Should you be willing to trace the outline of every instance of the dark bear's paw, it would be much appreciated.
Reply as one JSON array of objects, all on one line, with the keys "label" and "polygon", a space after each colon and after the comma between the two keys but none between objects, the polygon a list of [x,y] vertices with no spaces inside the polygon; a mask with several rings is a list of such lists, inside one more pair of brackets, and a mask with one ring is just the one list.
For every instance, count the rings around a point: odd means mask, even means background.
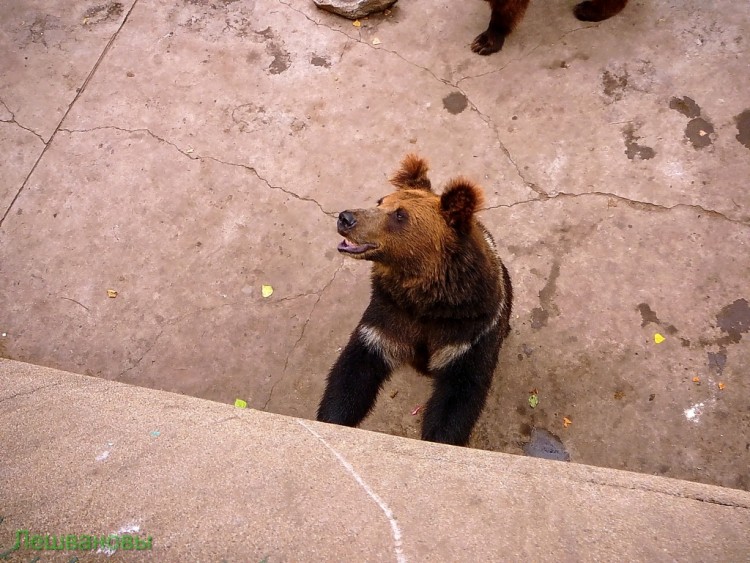
[{"label": "dark bear's paw", "polygon": [[574,14],[576,18],[582,21],[595,22],[599,22],[609,18],[621,11],[626,3],[624,0],[615,1],[597,0],[587,0],[577,4],[574,8]]},{"label": "dark bear's paw", "polygon": [[502,49],[505,39],[504,35],[487,30],[476,37],[471,46],[472,51],[480,55],[486,56],[499,51]]}]

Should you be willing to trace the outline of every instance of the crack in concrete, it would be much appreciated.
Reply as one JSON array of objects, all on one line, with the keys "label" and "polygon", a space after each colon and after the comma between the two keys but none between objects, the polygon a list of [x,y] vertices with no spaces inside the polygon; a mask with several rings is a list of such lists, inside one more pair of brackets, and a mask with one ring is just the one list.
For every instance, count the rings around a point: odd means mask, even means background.
[{"label": "crack in concrete", "polygon": [[[636,483],[629,485],[593,476],[581,476],[574,474],[565,474],[559,473],[557,478],[573,484],[593,485],[658,494],[676,498],[735,508],[750,510],[750,503],[736,502],[709,497],[709,493],[673,491],[671,486],[658,482],[653,485],[648,484]],[[388,444],[384,451],[400,456],[406,456],[454,466],[467,467],[474,469],[496,467],[476,459],[469,463],[456,458],[422,451],[417,452],[410,448],[402,448],[397,445]],[[534,479],[539,477],[539,472],[533,470],[527,471],[521,466],[507,470],[515,475],[528,476]],[[685,482],[689,486],[717,487],[714,485],[710,485],[698,482]],[[724,496],[723,490],[718,489],[717,494]],[[660,481],[665,478],[652,476],[656,480]],[[603,471],[620,471],[615,469],[606,469]],[[645,473],[641,476],[649,478]]]},{"label": "crack in concrete", "polygon": [[[229,301],[222,304],[205,307],[200,307],[194,310],[172,318],[165,320],[159,332],[147,348],[135,362],[118,374],[117,379],[136,368],[140,365],[142,361],[151,351],[156,345],[158,341],[164,334],[168,328],[173,328],[180,324],[190,317],[214,311],[222,308],[236,305],[240,301]],[[308,323],[317,305],[326,289],[333,283],[337,274],[343,267],[343,261],[334,273],[332,278],[320,290],[288,297],[272,301],[269,305],[274,305],[280,303],[314,295],[319,296],[312,308],[308,317],[303,326],[301,334],[286,359],[284,367],[280,381],[287,368],[289,357],[301,340]],[[69,298],[61,297],[79,304],[86,309],[85,306]]]},{"label": "crack in concrete", "polygon": [[204,425],[205,426],[216,426],[232,420],[240,420],[240,417],[235,414],[225,417],[224,417],[218,420],[209,422]]},{"label": "crack in concrete", "polygon": [[87,312],[91,312],[89,308],[78,301],[74,299],[63,296],[60,296],[60,299],[66,300],[74,303],[84,308]]},{"label": "crack in concrete", "polygon": [[490,117],[480,111],[474,102],[468,97],[464,91],[456,87],[466,98],[472,108],[486,124],[494,131],[496,140],[501,150],[516,172],[518,176],[523,183],[525,187],[537,194],[542,198],[550,197],[547,192],[526,178],[517,162],[513,157],[500,136],[498,127]]},{"label": "crack in concrete", "polygon": [[21,396],[26,396],[31,395],[41,390],[52,387],[60,385],[59,381],[54,383],[52,383],[38,387],[29,391],[22,391],[14,394],[7,397],[0,398],[0,403],[8,401]]},{"label": "crack in concrete", "polygon": [[176,317],[169,319],[165,319],[164,326],[162,326],[159,332],[153,340],[150,345],[132,365],[118,374],[117,379],[139,366],[142,361],[145,357],[155,346],[164,333],[168,328],[172,328],[181,323],[188,318],[192,316],[216,310],[225,307],[235,305],[234,301],[208,307],[201,307]]},{"label": "crack in concrete", "polygon": [[[428,73],[436,80],[447,86],[453,88],[462,94],[471,108],[488,127],[494,132],[496,140],[501,150],[508,161],[513,167],[524,186],[541,196],[548,196],[547,192],[543,190],[526,178],[522,172],[520,167],[512,156],[509,150],[501,138],[498,127],[490,117],[481,111],[477,105],[457,83],[453,83],[436,75],[431,69],[424,67],[405,58],[400,53],[384,48],[378,50],[381,50],[392,54],[398,57],[408,64],[420,69]],[[374,49],[377,49],[365,42],[360,42]]]},{"label": "crack in concrete", "polygon": [[498,74],[504,70],[509,66],[525,59],[541,47],[545,46],[554,47],[567,36],[576,32],[593,28],[597,28],[600,26],[599,25],[588,25],[575,28],[564,33],[551,43],[540,42],[536,46],[514,59],[509,60],[508,62],[501,67],[476,75],[468,75],[461,78],[456,82],[456,86],[465,80],[470,80],[483,77],[494,74]]},{"label": "crack in concrete", "polygon": [[136,361],[128,368],[119,373],[116,379],[117,380],[123,376],[127,373],[139,366],[141,362],[144,358],[155,346],[160,338],[163,334],[165,329],[163,327],[153,340],[150,345]]},{"label": "crack in concrete", "polygon": [[681,208],[689,209],[695,212],[702,213],[714,219],[719,219],[746,227],[750,227],[750,220],[743,220],[731,218],[720,212],[715,210],[709,209],[697,204],[692,204],[680,203],[670,206],[632,199],[612,193],[597,191],[579,193],[557,192],[557,194],[515,202],[511,204],[500,204],[483,208],[482,211],[503,208],[511,208],[522,205],[559,199],[572,199],[591,196],[611,198],[623,203],[634,209],[650,212],[667,212]]},{"label": "crack in concrete", "polygon": [[742,503],[724,501],[699,494],[683,494],[659,489],[658,487],[653,487],[637,485],[626,485],[593,478],[587,479],[574,480],[576,482],[616,488],[625,490],[638,491],[661,494],[671,497],[695,501],[710,504],[729,507],[733,508],[750,509],[750,505]]},{"label": "crack in concrete", "polygon": [[[436,80],[459,91],[466,99],[473,111],[494,131],[497,142],[505,156],[515,170],[518,176],[527,188],[536,193],[539,197],[508,204],[489,207],[484,209],[508,208],[523,204],[554,199],[561,197],[603,196],[613,198],[623,202],[632,207],[647,211],[668,211],[683,207],[704,213],[714,218],[720,218],[730,222],[744,226],[750,226],[750,222],[731,218],[718,211],[709,209],[696,204],[679,204],[668,206],[635,200],[611,193],[597,191],[575,194],[564,192],[549,193],[525,177],[520,167],[502,140],[497,126],[492,118],[481,111],[477,105],[458,84],[464,80],[476,77],[464,77],[453,83],[436,75],[431,69],[422,66],[407,59],[397,52],[385,48],[373,46],[363,41],[357,41],[375,50],[379,50],[393,54],[408,64],[427,72]],[[500,72],[508,66],[527,57],[544,44],[541,43],[520,57],[509,62],[497,70],[482,74],[477,77]],[[568,35],[580,31],[598,27],[598,25],[588,25],[569,30],[548,46],[554,46]]]},{"label": "crack in concrete", "polygon": [[56,126],[40,154],[34,163],[31,169],[0,219],[0,228],[23,191],[34,172],[48,150],[66,118],[74,106],[85,91],[88,84],[93,77],[121,31],[128,21],[131,14],[139,0],[134,0],[133,3],[125,16],[121,24],[108,41],[94,65],[84,80],[80,88],[77,89],[76,94]]},{"label": "crack in concrete", "polygon": [[485,209],[508,208],[529,203],[564,197],[580,197],[590,195],[612,197],[633,207],[648,211],[667,211],[682,207],[705,213],[712,217],[721,219],[744,226],[749,226],[750,222],[730,218],[718,211],[709,209],[695,204],[677,204],[673,206],[667,206],[634,200],[618,195],[599,191],[574,194],[564,192],[550,193],[525,177],[519,165],[501,138],[498,127],[490,116],[480,110],[477,105],[460,86],[461,82],[493,74],[499,74],[507,67],[528,57],[542,46],[547,45],[551,47],[559,43],[567,36],[577,32],[599,27],[598,24],[578,27],[564,33],[550,44],[540,43],[519,57],[511,60],[501,67],[488,72],[473,76],[464,76],[454,83],[438,76],[429,68],[420,65],[408,59],[396,51],[391,50],[382,46],[375,46],[363,40],[354,38],[342,31],[316,21],[303,12],[280,0],[278,1],[301,15],[314,24],[345,36],[347,40],[356,42],[366,46],[371,49],[388,53],[396,56],[406,63],[427,73],[437,81],[458,91],[465,97],[472,110],[494,131],[496,139],[501,150],[508,161],[512,165],[520,179],[527,188],[536,193],[539,197],[520,201],[509,205],[499,205],[485,208]]},{"label": "crack in concrete", "polygon": [[[335,29],[314,20],[300,10],[283,1],[279,0],[281,4],[300,14],[314,24],[345,36],[348,40],[357,42],[371,49],[388,53],[396,56],[409,65],[421,70],[427,73],[440,83],[458,90],[466,98],[472,109],[494,132],[497,141],[503,153],[514,168],[518,176],[526,187],[539,195],[546,196],[546,192],[525,177],[508,149],[500,137],[498,128],[491,118],[479,110],[478,106],[472,101],[466,93],[458,84],[464,77],[455,83],[436,75],[434,71],[406,58],[396,51],[381,46],[375,46],[361,39],[355,39],[341,30]],[[594,26],[587,26],[572,30],[561,36],[553,45],[569,33]],[[541,43],[517,60],[524,58],[540,47]],[[516,60],[513,60],[494,72],[498,72]]]},{"label": "crack in concrete", "polygon": [[18,122],[15,116],[14,112],[12,112],[4,101],[0,98],[0,103],[11,116],[11,120],[1,119],[0,118],[0,122],[7,123],[12,123],[20,128],[33,134],[46,146],[47,144],[42,136],[38,133],[30,128],[23,125]]},{"label": "crack in concrete", "polygon": [[[461,82],[493,74],[498,74],[510,65],[525,59],[546,43],[540,43],[522,55],[508,62],[500,68],[474,76],[464,76],[454,83],[438,76],[430,69],[408,59],[396,51],[385,48],[381,45],[375,46],[361,39],[354,38],[342,31],[316,21],[300,10],[296,9],[286,2],[279,0],[280,3],[297,12],[314,24],[345,36],[348,41],[353,41],[366,46],[371,49],[388,53],[396,56],[406,63],[427,73],[437,81],[458,91],[465,97],[472,110],[494,131],[496,139],[501,150],[516,172],[518,176],[526,187],[538,195],[539,197],[508,204],[489,207],[484,209],[508,208],[529,203],[554,199],[559,197],[570,198],[588,196],[601,196],[610,197],[623,202],[632,207],[646,211],[668,211],[682,207],[704,213],[713,218],[718,218],[744,226],[750,226],[750,222],[731,218],[718,211],[709,209],[697,204],[679,204],[668,206],[635,200],[611,193],[595,191],[576,194],[563,192],[549,193],[525,177],[520,167],[501,138],[498,127],[492,118],[481,111],[477,105],[460,86]],[[559,43],[567,36],[581,31],[599,27],[598,23],[575,28],[564,33],[547,46],[551,47]]]},{"label": "crack in concrete", "polygon": [[154,133],[149,128],[141,128],[131,129],[110,125],[98,126],[86,129],[73,129],[61,128],[60,131],[72,134],[79,133],[87,133],[99,130],[114,130],[126,133],[145,133],[157,140],[170,146],[187,158],[198,161],[203,161],[207,160],[215,162],[222,165],[240,168],[250,172],[270,189],[280,191],[297,200],[315,204],[320,210],[324,214],[330,217],[334,217],[338,214],[326,210],[318,201],[313,198],[300,195],[285,187],[272,184],[267,178],[261,175],[255,167],[246,164],[226,161],[213,156],[196,154],[193,149],[183,149],[175,143]]},{"label": "crack in concrete", "polygon": [[287,355],[281,375],[276,382],[272,385],[268,395],[268,397],[264,404],[263,409],[265,411],[270,403],[273,393],[277,385],[285,378],[290,358],[303,338],[307,327],[312,317],[317,306],[322,299],[324,293],[333,283],[338,274],[344,266],[343,260],[335,271],[329,282],[319,291],[311,294],[317,294],[318,298],[313,305],[307,318],[303,325],[302,329],[299,336],[295,342]]}]

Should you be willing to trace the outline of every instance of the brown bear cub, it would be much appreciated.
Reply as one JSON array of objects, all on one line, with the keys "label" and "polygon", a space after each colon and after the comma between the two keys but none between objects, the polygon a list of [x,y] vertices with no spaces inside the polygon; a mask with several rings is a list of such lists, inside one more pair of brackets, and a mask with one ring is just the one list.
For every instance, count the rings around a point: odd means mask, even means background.
[{"label": "brown bear cub", "polygon": [[380,199],[376,208],[345,211],[338,215],[338,232],[346,238],[337,246],[340,253],[373,262],[371,300],[347,345],[331,369],[317,415],[319,421],[356,426],[369,414],[383,385],[397,366],[408,364],[420,372],[433,378],[433,393],[425,407],[422,434],[424,440],[465,446],[486,402],[502,342],[508,334],[512,300],[512,288],[508,272],[497,254],[492,236],[474,216],[484,200],[480,188],[464,178],[451,179],[441,196],[432,192],[426,162],[414,155],[407,155],[391,181],[397,191]]},{"label": "brown bear cub", "polygon": [[[489,55],[502,49],[506,37],[520,21],[525,12],[530,0],[487,0],[491,5],[491,19],[487,30],[476,37],[471,46],[472,51],[481,55]],[[619,13],[626,5],[628,0],[588,0],[575,5],[574,14],[579,20],[596,22],[605,20]]]}]

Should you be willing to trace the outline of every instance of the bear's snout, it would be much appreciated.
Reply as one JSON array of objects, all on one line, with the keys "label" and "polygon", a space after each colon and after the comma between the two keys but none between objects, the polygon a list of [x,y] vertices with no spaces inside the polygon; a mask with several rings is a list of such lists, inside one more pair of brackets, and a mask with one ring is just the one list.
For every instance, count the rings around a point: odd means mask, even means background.
[{"label": "bear's snout", "polygon": [[357,221],[353,213],[349,211],[344,211],[339,214],[337,225],[339,232],[345,232],[350,230],[356,225]]}]

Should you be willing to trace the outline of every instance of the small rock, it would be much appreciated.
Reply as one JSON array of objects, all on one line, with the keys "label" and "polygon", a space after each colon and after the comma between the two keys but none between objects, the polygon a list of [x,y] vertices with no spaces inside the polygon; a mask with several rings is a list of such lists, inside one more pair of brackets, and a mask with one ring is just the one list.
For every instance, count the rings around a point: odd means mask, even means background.
[{"label": "small rock", "polygon": [[353,20],[390,8],[398,0],[312,0],[318,8],[334,13]]},{"label": "small rock", "polygon": [[531,434],[530,441],[523,446],[523,451],[527,456],[560,461],[570,461],[570,456],[559,437],[546,430],[538,428],[534,428]]}]

